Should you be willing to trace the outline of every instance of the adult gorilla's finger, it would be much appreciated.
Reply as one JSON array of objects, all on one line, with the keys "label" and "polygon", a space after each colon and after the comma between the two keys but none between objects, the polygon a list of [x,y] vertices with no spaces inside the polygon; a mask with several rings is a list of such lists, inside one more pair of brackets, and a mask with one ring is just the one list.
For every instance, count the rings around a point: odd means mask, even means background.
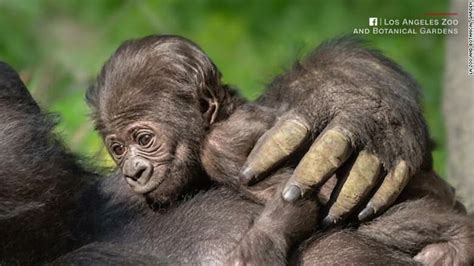
[{"label": "adult gorilla's finger", "polygon": [[287,202],[292,202],[301,197],[309,190],[313,187],[320,185],[328,179],[347,159],[352,151],[349,139],[339,128],[334,128],[328,130],[313,143],[309,150],[302,159],[284,188],[282,196]]},{"label": "adult gorilla's finger", "polygon": [[382,212],[392,204],[393,204],[404,188],[409,180],[409,173],[407,163],[404,161],[400,161],[389,173],[385,178],[383,182],[367,205],[363,210],[359,213],[358,218],[360,221],[364,221],[376,214]]},{"label": "adult gorilla's finger", "polygon": [[262,174],[266,172],[280,162],[286,159],[303,143],[310,133],[309,126],[304,119],[294,115],[281,119],[268,131],[259,139],[249,155],[245,163],[239,176],[240,182],[246,184],[255,181],[260,178]]},{"label": "adult gorilla's finger", "polygon": [[361,151],[355,161],[345,181],[342,185],[342,187],[335,201],[330,208],[327,216],[323,219],[322,226],[325,227],[335,223],[350,213],[356,206],[360,204],[376,184],[380,173],[381,165],[380,160],[374,155],[366,151]]}]

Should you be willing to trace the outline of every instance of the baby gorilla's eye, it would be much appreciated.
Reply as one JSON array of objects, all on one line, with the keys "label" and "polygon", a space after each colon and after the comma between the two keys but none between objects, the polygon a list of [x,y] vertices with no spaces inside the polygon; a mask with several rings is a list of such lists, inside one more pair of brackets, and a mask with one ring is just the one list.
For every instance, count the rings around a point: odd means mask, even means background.
[{"label": "baby gorilla's eye", "polygon": [[125,153],[126,149],[124,145],[119,143],[115,143],[111,145],[111,149],[114,154],[118,156],[123,155]]},{"label": "baby gorilla's eye", "polygon": [[153,137],[154,136],[150,133],[143,133],[138,135],[137,140],[138,144],[142,146],[147,146],[152,141]]}]

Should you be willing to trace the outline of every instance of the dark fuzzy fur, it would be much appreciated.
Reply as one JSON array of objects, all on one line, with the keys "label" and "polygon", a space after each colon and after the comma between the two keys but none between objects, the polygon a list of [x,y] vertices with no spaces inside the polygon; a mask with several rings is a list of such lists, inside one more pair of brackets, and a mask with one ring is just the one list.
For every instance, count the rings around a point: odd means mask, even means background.
[{"label": "dark fuzzy fur", "polygon": [[[272,250],[283,259],[293,244],[309,233],[310,224],[314,224],[317,217],[301,215],[308,206],[285,206],[277,193],[279,184],[286,179],[277,174],[250,189],[240,187],[236,181],[236,177],[248,154],[259,137],[274,124],[277,118],[287,113],[297,114],[311,122],[312,141],[325,128],[339,125],[345,129],[355,149],[364,148],[378,155],[387,171],[400,160],[406,160],[411,174],[416,174],[415,180],[422,179],[423,174],[417,174],[431,170],[431,159],[427,129],[419,105],[420,88],[416,82],[396,64],[376,51],[365,48],[360,41],[348,37],[325,43],[287,72],[274,80],[262,97],[254,103],[246,103],[226,85],[221,83],[220,73],[208,57],[192,42],[177,36],[151,36],[124,43],[105,65],[95,85],[89,90],[87,99],[93,110],[97,128],[104,137],[111,132],[119,132],[124,125],[139,121],[150,121],[160,124],[177,142],[186,144],[188,153],[173,154],[174,158],[183,166],[189,167],[185,173],[194,173],[200,163],[212,179],[232,186],[253,200],[267,203],[264,211],[240,242],[239,249],[234,252],[238,260],[268,262],[264,250]],[[211,97],[218,102],[216,118],[210,128],[202,114],[202,100]],[[420,233],[427,226],[440,226],[442,219],[433,219],[430,225],[419,224],[420,230],[413,233],[419,252],[422,245],[427,245],[426,236]],[[191,182],[207,182],[203,175],[190,175],[180,183],[182,191]],[[432,210],[434,218],[460,214],[451,213],[449,207],[440,211]],[[429,242],[446,241],[443,235],[447,232],[432,232]],[[153,193],[157,197],[169,190],[169,185],[162,184]],[[468,234],[467,241],[460,244],[459,249],[469,249],[473,239],[472,235]],[[455,225],[469,229],[471,220],[462,219]],[[294,167],[300,155],[296,155],[286,166]],[[452,199],[432,199],[433,203],[448,201]],[[398,246],[403,251],[414,256],[412,248],[408,250]],[[170,174],[164,180],[173,180],[177,176]],[[452,238],[466,233],[453,232]],[[375,231],[391,224],[381,225]],[[201,158],[196,156],[200,148]],[[328,194],[319,197],[328,199]],[[429,189],[422,192],[429,195]],[[419,205],[412,210],[420,210]]]}]

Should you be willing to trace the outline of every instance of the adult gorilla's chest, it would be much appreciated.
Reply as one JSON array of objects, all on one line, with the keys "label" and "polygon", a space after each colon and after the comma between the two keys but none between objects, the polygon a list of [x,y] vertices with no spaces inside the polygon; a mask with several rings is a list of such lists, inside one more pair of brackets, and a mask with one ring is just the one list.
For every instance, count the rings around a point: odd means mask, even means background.
[{"label": "adult gorilla's chest", "polygon": [[133,220],[122,228],[105,236],[105,240],[140,253],[155,255],[168,258],[173,263],[186,264],[199,262],[205,264],[225,261],[226,256],[234,247],[251,225],[252,221],[262,211],[262,206],[256,204],[244,199],[236,193],[227,188],[222,187],[202,192],[185,202],[163,213],[149,211],[140,216],[135,216]]}]

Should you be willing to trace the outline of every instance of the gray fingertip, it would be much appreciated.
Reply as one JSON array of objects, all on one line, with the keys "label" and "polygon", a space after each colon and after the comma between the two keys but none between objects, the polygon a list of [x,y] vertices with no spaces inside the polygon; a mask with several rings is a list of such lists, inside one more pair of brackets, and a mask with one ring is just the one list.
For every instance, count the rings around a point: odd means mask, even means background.
[{"label": "gray fingertip", "polygon": [[256,173],[249,167],[244,167],[244,168],[239,175],[239,179],[240,183],[245,184],[249,183],[251,181],[256,178]]},{"label": "gray fingertip", "polygon": [[333,217],[329,215],[327,216],[322,220],[321,224],[321,228],[324,229],[325,229],[335,224],[336,222],[335,218],[333,218]]},{"label": "gray fingertip", "polygon": [[359,222],[360,221],[365,221],[375,214],[375,209],[373,207],[369,206],[366,206],[358,215]]},{"label": "gray fingertip", "polygon": [[284,200],[288,202],[293,202],[300,198],[302,194],[301,190],[298,186],[294,185],[289,185],[291,186],[286,187],[282,194]]}]

